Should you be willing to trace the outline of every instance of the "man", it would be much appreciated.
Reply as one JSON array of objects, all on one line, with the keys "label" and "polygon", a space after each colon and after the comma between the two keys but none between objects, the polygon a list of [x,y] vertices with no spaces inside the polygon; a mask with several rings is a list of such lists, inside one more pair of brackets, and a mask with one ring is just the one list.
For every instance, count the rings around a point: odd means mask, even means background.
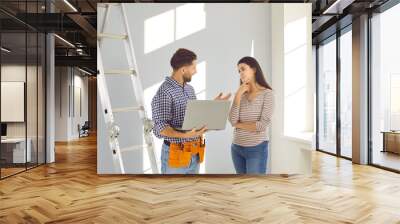
[{"label": "man", "polygon": [[[180,48],[175,52],[170,61],[173,70],[171,76],[166,78],[158,90],[152,101],[152,118],[154,122],[153,133],[159,138],[164,138],[164,143],[162,147],[161,160],[161,172],[164,174],[197,174],[199,171],[199,163],[202,162],[204,155],[204,148],[203,135],[207,129],[204,127],[199,130],[193,130],[185,132],[177,131],[176,128],[182,127],[186,108],[187,101],[196,99],[194,88],[186,83],[190,82],[192,77],[196,72],[197,57],[195,53],[186,49]],[[219,100],[226,100],[230,98],[230,94],[225,96],[221,93],[214,99]]]}]

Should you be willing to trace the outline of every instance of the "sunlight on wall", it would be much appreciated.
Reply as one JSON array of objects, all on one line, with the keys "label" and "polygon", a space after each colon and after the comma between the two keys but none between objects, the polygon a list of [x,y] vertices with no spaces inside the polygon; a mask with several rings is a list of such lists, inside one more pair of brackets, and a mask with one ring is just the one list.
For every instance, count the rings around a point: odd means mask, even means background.
[{"label": "sunlight on wall", "polygon": [[285,32],[284,39],[284,49],[285,53],[287,53],[296,49],[304,45],[306,45],[307,41],[306,42],[307,33],[306,35],[307,28],[307,24],[306,17],[302,18],[294,21],[287,24],[286,25],[284,29],[284,34]]},{"label": "sunlight on wall", "polygon": [[175,19],[174,10],[171,10],[145,20],[144,23],[144,53],[148,53],[158,49],[164,46],[173,42],[174,40],[175,23]]},{"label": "sunlight on wall", "polygon": [[284,50],[285,54],[284,63],[284,94],[285,98],[284,107],[284,133],[290,135],[290,133],[304,132],[306,128],[306,120],[307,94],[306,90],[307,80],[307,43],[306,39],[307,35],[307,24],[306,17],[303,17],[287,24],[284,29]]},{"label": "sunlight on wall", "polygon": [[201,4],[186,4],[182,6],[177,7],[176,10],[176,40],[183,38],[201,30],[205,28],[206,24],[206,14],[204,10],[204,3],[199,3]]},{"label": "sunlight on wall", "polygon": [[186,37],[206,28],[206,14],[204,10],[204,3],[192,3],[188,4],[185,4],[174,9],[150,18],[145,20],[144,25],[144,53],[146,54],[156,50],[169,44],[175,41]]},{"label": "sunlight on wall", "polygon": [[196,67],[197,67],[197,73],[192,77],[192,81],[189,84],[193,86],[195,90],[196,95],[202,93],[200,92],[205,92],[206,88],[206,61],[201,61],[203,62],[198,63]]}]

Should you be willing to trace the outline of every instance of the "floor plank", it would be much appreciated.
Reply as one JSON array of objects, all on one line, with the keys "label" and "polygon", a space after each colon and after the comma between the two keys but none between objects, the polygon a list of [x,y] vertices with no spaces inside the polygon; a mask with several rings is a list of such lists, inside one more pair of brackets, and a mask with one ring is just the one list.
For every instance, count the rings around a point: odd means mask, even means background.
[{"label": "floor plank", "polygon": [[192,176],[188,177],[110,176],[100,176],[96,174],[96,141],[95,136],[68,143],[56,143],[56,163],[39,167],[0,181],[0,223],[400,223],[400,175],[368,166],[354,165],[349,161],[318,152],[313,153],[313,174],[309,176],[294,175],[290,176],[275,175],[267,176]]}]

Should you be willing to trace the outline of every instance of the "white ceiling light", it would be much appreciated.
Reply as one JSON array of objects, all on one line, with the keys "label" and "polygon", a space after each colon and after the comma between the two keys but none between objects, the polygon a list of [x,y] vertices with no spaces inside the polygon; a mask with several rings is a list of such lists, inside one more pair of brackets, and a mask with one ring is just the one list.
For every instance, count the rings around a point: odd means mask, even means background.
[{"label": "white ceiling light", "polygon": [[84,73],[89,75],[93,75],[87,71],[84,70],[78,67],[78,71],[79,70]]},{"label": "white ceiling light", "polygon": [[336,1],[325,10],[324,10],[323,14],[342,14],[344,9],[346,8],[354,2],[356,0],[336,0]]},{"label": "white ceiling light", "polygon": [[56,37],[68,45],[74,48],[75,48],[75,45],[74,45],[65,39],[60,36],[56,34],[54,34]]},{"label": "white ceiling light", "polygon": [[325,10],[324,10],[323,14],[332,13],[330,12],[334,9],[336,9],[337,5],[340,1],[341,0],[336,0],[336,1]]},{"label": "white ceiling light", "polygon": [[69,0],[64,0],[64,1],[73,11],[78,12],[78,10],[69,2],[67,1]]},{"label": "white ceiling light", "polygon": [[7,53],[10,53],[12,51],[6,48],[2,47],[1,46],[1,51],[3,51]]}]

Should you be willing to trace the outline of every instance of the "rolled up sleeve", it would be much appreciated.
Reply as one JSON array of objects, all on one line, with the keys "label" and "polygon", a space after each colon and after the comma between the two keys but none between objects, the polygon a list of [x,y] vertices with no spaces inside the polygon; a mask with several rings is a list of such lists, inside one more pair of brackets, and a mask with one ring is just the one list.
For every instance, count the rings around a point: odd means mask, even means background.
[{"label": "rolled up sleeve", "polygon": [[271,124],[273,110],[274,104],[274,96],[272,92],[268,92],[270,93],[267,93],[264,99],[263,107],[262,110],[260,120],[256,122],[256,131],[257,131],[261,132],[266,130]]},{"label": "rolled up sleeve", "polygon": [[153,132],[157,138],[161,138],[165,137],[161,135],[161,133],[165,128],[169,127],[169,125],[172,119],[171,108],[172,104],[172,100],[170,96],[162,91],[158,91],[154,97],[151,104],[152,108],[152,119],[154,123]]}]

